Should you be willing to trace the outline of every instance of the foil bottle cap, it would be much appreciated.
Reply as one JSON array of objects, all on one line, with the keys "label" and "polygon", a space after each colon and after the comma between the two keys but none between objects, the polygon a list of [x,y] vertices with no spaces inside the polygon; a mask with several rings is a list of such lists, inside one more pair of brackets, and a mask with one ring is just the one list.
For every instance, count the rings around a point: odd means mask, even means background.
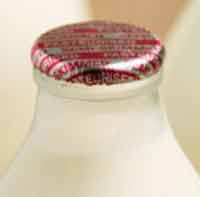
[{"label": "foil bottle cap", "polygon": [[86,85],[100,85],[104,84],[109,85],[140,80],[151,76],[157,73],[160,69],[164,58],[165,50],[160,40],[152,33],[144,28],[129,24],[106,21],[89,21],[71,24],[55,28],[44,33],[35,41],[31,51],[31,59],[35,69],[36,69],[48,76],[60,80],[73,83],[82,83]]}]

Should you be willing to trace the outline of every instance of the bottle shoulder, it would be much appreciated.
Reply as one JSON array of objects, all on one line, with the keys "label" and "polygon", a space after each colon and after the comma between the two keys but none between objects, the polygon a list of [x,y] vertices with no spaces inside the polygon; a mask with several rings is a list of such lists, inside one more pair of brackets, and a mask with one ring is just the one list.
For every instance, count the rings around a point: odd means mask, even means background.
[{"label": "bottle shoulder", "polygon": [[[178,145],[173,135],[170,133],[163,133],[156,142],[137,150],[132,150],[126,154],[111,155],[95,157],[77,157],[54,154],[51,152],[44,152],[37,148],[33,148],[26,151],[17,159],[8,175],[0,185],[0,195],[6,197],[23,197],[27,196],[36,197],[41,197],[45,195],[52,197],[56,195],[61,197],[78,195],[83,196],[89,196],[93,191],[95,195],[102,191],[106,197],[112,195],[129,197],[135,195],[142,197],[150,196],[151,197],[160,197],[161,193],[163,197],[174,196],[181,196],[186,197],[190,196],[198,197],[200,193],[200,189],[199,178],[189,161]],[[80,194],[75,192],[78,183]],[[91,188],[91,180],[92,182],[92,191]],[[116,186],[113,189],[112,185]]]}]

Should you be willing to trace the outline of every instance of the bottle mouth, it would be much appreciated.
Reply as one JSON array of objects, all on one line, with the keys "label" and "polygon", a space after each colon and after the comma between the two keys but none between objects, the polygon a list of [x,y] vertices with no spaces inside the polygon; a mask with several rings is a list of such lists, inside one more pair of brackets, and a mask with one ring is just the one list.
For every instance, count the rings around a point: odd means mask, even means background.
[{"label": "bottle mouth", "polygon": [[59,97],[68,99],[72,99],[95,102],[124,99],[131,97],[142,95],[157,88],[161,81],[163,72],[161,68],[157,73],[153,75],[148,78],[144,78],[143,80],[133,81],[125,83],[116,84],[110,85],[102,85],[88,86],[83,84],[73,83],[55,79],[47,76],[36,69],[33,69],[33,76],[36,83],[41,91],[46,91],[52,95]]},{"label": "bottle mouth", "polygon": [[145,28],[131,24],[127,24],[118,22],[106,21],[92,21],[94,20],[71,24],[67,24],[59,27],[56,27],[40,35],[36,41],[35,41],[31,50],[31,61],[35,69],[36,69],[50,77],[63,81],[91,86],[102,85],[112,85],[120,83],[122,84],[136,81],[151,77],[161,69],[165,55],[165,49],[159,38],[150,31]]}]

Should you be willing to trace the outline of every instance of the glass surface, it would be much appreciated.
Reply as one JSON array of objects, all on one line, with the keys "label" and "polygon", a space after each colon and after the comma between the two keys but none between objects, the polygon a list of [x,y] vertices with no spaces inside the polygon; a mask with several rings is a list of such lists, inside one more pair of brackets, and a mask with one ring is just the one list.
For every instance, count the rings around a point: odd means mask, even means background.
[{"label": "glass surface", "polygon": [[109,197],[113,196],[118,197],[130,197],[134,196],[141,197],[158,197],[162,196],[167,197],[186,197],[190,196],[195,197],[200,197],[200,191],[199,179],[190,162],[180,148],[173,134],[173,131],[168,122],[165,111],[160,107],[159,86],[161,78],[161,73],[156,74],[155,76],[147,80],[125,84],[109,86],[93,87],[89,87],[73,85],[67,85],[55,80],[51,80],[35,72],[34,74],[36,81],[39,85],[34,119],[30,133],[16,158],[10,167],[5,177],[1,180],[0,189],[0,196],[7,197],[42,197],[46,196],[51,197],[64,197],[68,196],[79,197],[101,197],[99,196]]}]

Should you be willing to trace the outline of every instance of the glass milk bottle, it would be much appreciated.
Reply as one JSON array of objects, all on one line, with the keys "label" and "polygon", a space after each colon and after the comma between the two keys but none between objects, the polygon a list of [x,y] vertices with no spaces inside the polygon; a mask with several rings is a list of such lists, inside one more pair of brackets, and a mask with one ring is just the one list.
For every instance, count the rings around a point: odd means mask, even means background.
[{"label": "glass milk bottle", "polygon": [[1,179],[0,190],[0,196],[5,197],[100,197],[190,197],[200,197],[199,177],[177,143],[167,119],[165,111],[160,108],[159,88],[162,79],[164,51],[164,47],[156,36],[143,28],[128,24],[104,21],[90,21],[62,26],[51,30],[41,35],[36,41],[32,49],[31,56],[34,67],[34,77],[38,87],[38,92],[34,119],[30,133],[16,158],[11,165],[6,175]]}]

